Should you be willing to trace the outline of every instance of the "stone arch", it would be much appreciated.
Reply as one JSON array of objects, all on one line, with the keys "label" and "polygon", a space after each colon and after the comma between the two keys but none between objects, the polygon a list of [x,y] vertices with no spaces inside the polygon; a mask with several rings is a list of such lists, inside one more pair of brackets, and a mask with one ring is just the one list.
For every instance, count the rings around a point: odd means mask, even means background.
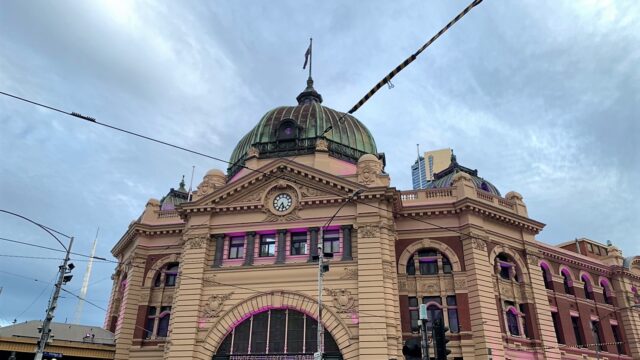
[{"label": "stone arch", "polygon": [[164,266],[169,263],[179,262],[179,256],[176,254],[172,254],[162,257],[155,261],[155,262],[151,267],[147,273],[145,277],[144,284],[145,287],[151,287],[153,284],[153,280],[157,272]]},{"label": "stone arch", "polygon": [[458,272],[462,271],[460,261],[455,252],[447,245],[439,241],[427,238],[411,243],[401,254],[398,261],[398,274],[406,274],[406,266],[409,259],[414,253],[423,248],[435,248],[447,256],[454,272]]},{"label": "stone arch", "polygon": [[558,275],[560,275],[560,276],[564,273],[568,274],[570,281],[575,281],[575,278],[573,272],[568,266],[564,265],[560,265],[559,268]]},{"label": "stone arch", "polygon": [[582,270],[579,272],[579,276],[578,279],[583,282],[586,282],[583,280],[586,276],[587,281],[588,279],[587,286],[593,291],[594,286],[596,285],[593,279],[592,275]]},{"label": "stone arch", "polygon": [[520,278],[520,283],[527,283],[529,278],[529,273],[525,263],[520,255],[516,252],[510,248],[503,245],[495,246],[489,255],[489,259],[492,269],[495,268],[495,261],[497,257],[500,253],[504,253],[508,255],[513,258],[516,263],[517,267],[517,271],[519,272]]},{"label": "stone arch", "polygon": [[[202,343],[205,353],[213,355],[231,329],[245,320],[253,314],[270,309],[282,309],[286,308],[299,311],[317,319],[318,304],[314,298],[302,293],[282,290],[267,292],[258,294],[239,302],[227,311],[212,325]],[[325,328],[334,338],[342,354],[345,359],[353,358],[357,343],[351,340],[352,334],[342,319],[326,306],[324,306],[322,323]]]}]

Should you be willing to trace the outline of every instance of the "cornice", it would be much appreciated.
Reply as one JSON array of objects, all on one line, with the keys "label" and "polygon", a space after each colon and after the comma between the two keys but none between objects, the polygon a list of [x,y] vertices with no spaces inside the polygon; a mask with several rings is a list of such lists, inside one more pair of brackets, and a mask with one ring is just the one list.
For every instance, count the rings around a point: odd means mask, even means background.
[{"label": "cornice", "polygon": [[134,238],[139,234],[153,236],[169,234],[178,234],[182,233],[186,225],[185,223],[175,224],[163,224],[153,225],[141,223],[137,221],[130,225],[126,232],[111,250],[112,255],[116,256],[121,253],[130,242]]}]

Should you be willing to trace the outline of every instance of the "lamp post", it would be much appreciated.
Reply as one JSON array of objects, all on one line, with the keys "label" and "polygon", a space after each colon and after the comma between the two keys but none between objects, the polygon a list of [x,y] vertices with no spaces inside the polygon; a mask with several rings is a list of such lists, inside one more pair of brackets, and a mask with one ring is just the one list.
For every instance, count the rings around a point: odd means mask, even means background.
[{"label": "lamp post", "polygon": [[[317,351],[314,355],[315,360],[323,359],[323,341],[324,329],[322,323],[322,306],[323,284],[323,275],[328,269],[328,265],[324,265],[324,256],[325,256],[323,247],[324,243],[324,231],[330,224],[344,206],[365,190],[359,189],[352,193],[350,197],[340,206],[327,222],[325,225],[320,228],[320,238],[318,246],[318,315],[317,338]],[[333,253],[332,255],[326,257],[332,257]],[[327,269],[324,268],[327,266]]]},{"label": "lamp post", "polygon": [[[34,360],[42,360],[46,344],[49,340],[51,323],[54,317],[54,313],[62,286],[71,280],[72,275],[68,274],[76,267],[71,263],[69,263],[72,245],[74,238],[52,229],[34,221],[22,215],[5,210],[0,209],[0,212],[15,216],[27,221],[39,227],[53,237],[66,251],[62,265],[59,266],[58,271],[58,278],[55,284],[54,292],[49,303],[44,320],[43,321],[39,339],[35,353]],[[69,239],[69,243],[67,247],[61,242],[59,238],[54,235],[54,232]]]}]

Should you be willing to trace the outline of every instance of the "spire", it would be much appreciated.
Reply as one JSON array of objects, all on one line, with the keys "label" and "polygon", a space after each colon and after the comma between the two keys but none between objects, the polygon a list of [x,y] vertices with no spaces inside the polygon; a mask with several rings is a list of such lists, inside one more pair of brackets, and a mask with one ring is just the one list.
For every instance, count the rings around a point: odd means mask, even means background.
[{"label": "spire", "polygon": [[179,184],[179,188],[178,190],[183,192],[187,192],[186,188],[185,187],[184,175],[183,174],[181,182]]}]

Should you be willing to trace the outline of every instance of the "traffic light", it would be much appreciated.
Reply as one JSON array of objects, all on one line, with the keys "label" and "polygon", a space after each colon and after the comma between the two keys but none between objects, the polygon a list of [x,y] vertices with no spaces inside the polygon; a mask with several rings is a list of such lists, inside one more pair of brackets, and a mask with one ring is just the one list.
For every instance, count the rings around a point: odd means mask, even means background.
[{"label": "traffic light", "polygon": [[450,340],[446,336],[446,332],[450,329],[444,325],[442,319],[436,319],[433,324],[434,330],[434,338],[435,346],[436,360],[446,360],[448,355],[451,353],[451,350],[447,349],[447,344]]},{"label": "traffic light", "polygon": [[422,360],[422,353],[421,346],[419,338],[411,338],[406,340],[403,347],[402,352],[406,360]]}]

